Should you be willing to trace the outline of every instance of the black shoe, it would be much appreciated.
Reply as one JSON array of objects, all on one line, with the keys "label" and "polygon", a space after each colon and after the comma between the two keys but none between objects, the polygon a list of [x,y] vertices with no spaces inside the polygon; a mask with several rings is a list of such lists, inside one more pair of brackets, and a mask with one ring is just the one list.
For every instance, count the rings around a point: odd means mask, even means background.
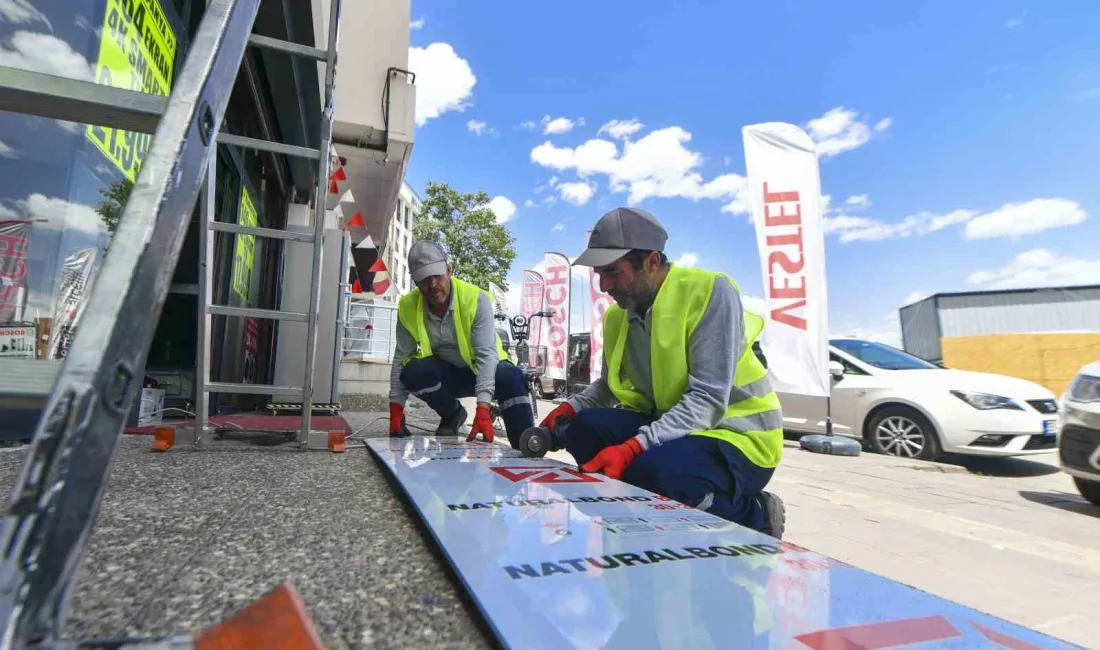
[{"label": "black shoe", "polygon": [[762,492],[759,497],[764,516],[764,524],[761,532],[777,539],[781,539],[785,529],[785,507],[783,501],[779,496],[769,492]]},{"label": "black shoe", "polygon": [[443,418],[435,432],[435,436],[458,436],[460,428],[466,423],[467,416],[467,412],[464,407],[458,405],[457,411],[448,418]]}]

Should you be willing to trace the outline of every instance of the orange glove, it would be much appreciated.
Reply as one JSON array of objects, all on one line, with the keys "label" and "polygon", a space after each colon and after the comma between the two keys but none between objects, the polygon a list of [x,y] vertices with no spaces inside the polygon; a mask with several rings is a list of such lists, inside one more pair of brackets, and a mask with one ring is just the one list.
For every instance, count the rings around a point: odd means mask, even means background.
[{"label": "orange glove", "polygon": [[390,417],[389,424],[389,435],[392,437],[406,437],[409,433],[405,425],[404,410],[404,406],[395,402],[389,402]]},{"label": "orange glove", "polygon": [[556,427],[556,422],[559,417],[563,417],[572,418],[576,416],[576,412],[572,405],[567,402],[563,403],[551,411],[540,423],[539,427],[552,429]]},{"label": "orange glove", "polygon": [[625,470],[636,457],[644,451],[636,438],[632,438],[625,443],[608,447],[599,452],[592,460],[582,466],[582,470],[589,473],[593,473],[601,471],[606,475],[615,479],[619,479]]},{"label": "orange glove", "polygon": [[485,442],[492,443],[494,439],[494,431],[490,407],[486,404],[479,404],[476,409],[475,415],[469,436],[468,435],[467,442],[473,442],[479,433],[483,436]]}]

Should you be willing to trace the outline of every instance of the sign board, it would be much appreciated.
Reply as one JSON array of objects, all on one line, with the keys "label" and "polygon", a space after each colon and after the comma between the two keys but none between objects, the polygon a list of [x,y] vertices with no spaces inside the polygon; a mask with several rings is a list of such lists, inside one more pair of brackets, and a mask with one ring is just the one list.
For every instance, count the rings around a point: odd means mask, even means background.
[{"label": "sign board", "polygon": [[9,358],[36,358],[37,340],[37,328],[33,325],[26,326],[20,325],[0,325],[0,357]]},{"label": "sign board", "polygon": [[[172,85],[178,42],[159,0],[107,0],[97,62],[95,68],[96,82],[103,85],[162,96],[169,96]],[[152,134],[128,132],[108,127],[89,125],[86,130],[86,136],[122,173],[131,183],[135,180],[151,142]]]},{"label": "sign board", "polygon": [[528,459],[502,445],[416,435],[408,439],[369,439],[366,445],[396,479],[421,516],[503,646],[519,648],[786,648],[890,648],[923,644],[919,647],[1068,648],[1073,646],[726,521],[655,494],[597,474],[586,474],[551,459]]},{"label": "sign board", "polygon": [[[234,258],[233,273],[233,289],[246,303],[249,302],[254,262],[256,238],[252,235],[237,234]],[[242,185],[240,202],[238,214],[238,224],[255,228],[258,224],[258,213],[247,189]]]}]

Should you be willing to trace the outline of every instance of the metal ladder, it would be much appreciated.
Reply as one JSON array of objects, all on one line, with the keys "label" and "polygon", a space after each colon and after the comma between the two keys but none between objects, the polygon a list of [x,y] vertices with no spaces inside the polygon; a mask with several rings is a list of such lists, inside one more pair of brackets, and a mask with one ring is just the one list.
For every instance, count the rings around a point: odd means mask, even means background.
[{"label": "metal ladder", "polygon": [[[202,193],[200,315],[199,426],[206,420],[208,391],[304,396],[300,442],[306,441],[310,425],[313,365],[320,292],[322,245],[334,110],[334,85],[342,0],[331,0],[326,50],[251,34],[261,0],[210,0],[170,98],[0,67],[0,110],[155,134],[124,210],[104,264],[87,300],[89,305],[43,410],[0,528],[0,649],[60,646],[59,638],[77,573],[96,517],[113,455],[133,401],[143,385],[140,377],[197,198]],[[326,62],[325,93],[318,150],[218,133],[248,45]],[[304,234],[215,222],[213,201],[217,143],[309,158],[318,162],[314,233]],[[313,243],[313,274],[308,314],[211,306],[212,231]],[[210,316],[214,314],[308,322],[305,384],[299,388],[209,383]]]}]

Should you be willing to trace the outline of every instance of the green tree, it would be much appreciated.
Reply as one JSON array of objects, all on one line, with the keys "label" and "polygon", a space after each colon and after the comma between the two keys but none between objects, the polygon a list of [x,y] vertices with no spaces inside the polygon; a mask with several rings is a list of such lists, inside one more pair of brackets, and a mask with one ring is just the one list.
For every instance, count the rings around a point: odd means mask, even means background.
[{"label": "green tree", "polygon": [[428,182],[426,196],[422,202],[414,234],[414,238],[439,242],[449,251],[449,260],[453,275],[487,290],[492,282],[507,292],[507,276],[515,259],[514,238],[506,227],[496,222],[496,216],[488,206],[490,199],[486,192],[460,193],[444,183]]},{"label": "green tree", "polygon": [[111,184],[106,188],[99,191],[104,198],[96,209],[108,232],[112,237],[116,230],[125,205],[129,198],[134,184],[126,178]]}]

